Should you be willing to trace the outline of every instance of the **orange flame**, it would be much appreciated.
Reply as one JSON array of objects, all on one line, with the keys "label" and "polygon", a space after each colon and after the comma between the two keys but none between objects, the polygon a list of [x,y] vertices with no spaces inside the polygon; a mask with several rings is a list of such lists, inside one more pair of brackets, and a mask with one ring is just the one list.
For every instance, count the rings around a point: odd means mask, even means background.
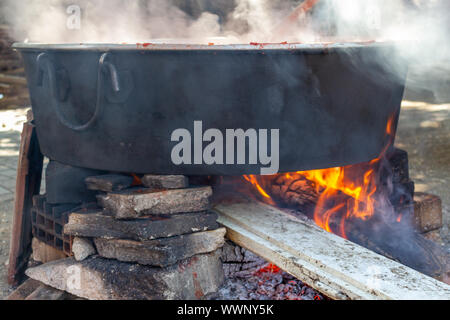
[{"label": "orange flame", "polygon": [[244,179],[251,183],[256,189],[259,193],[264,199],[265,202],[272,205],[275,205],[275,203],[271,197],[264,189],[260,184],[258,181],[258,176],[254,175],[243,175]]},{"label": "orange flame", "polygon": [[[313,182],[317,191],[319,198],[314,211],[314,220],[318,226],[329,232],[333,232],[347,239],[345,228],[345,221],[351,218],[357,218],[363,220],[369,220],[375,213],[377,203],[376,194],[378,182],[377,170],[380,162],[389,148],[392,144],[395,130],[395,114],[388,119],[386,129],[386,134],[389,138],[389,140],[379,157],[366,164],[362,164],[325,169],[305,171],[300,171],[293,173],[283,173],[276,176],[284,175],[288,179],[294,179],[299,175]],[[262,197],[262,200],[269,204],[275,204],[275,202],[263,186],[273,180],[261,176],[247,175],[243,177],[253,185]],[[333,228],[332,223],[336,224],[336,219],[340,220],[339,224]],[[346,194],[346,198],[341,196]]]},{"label": "orange flame", "polygon": [[140,186],[142,185],[142,181],[141,180],[136,174],[132,173],[131,174],[131,175],[133,178],[132,186]]},{"label": "orange flame", "polygon": [[[316,184],[316,188],[319,193],[319,187],[326,189],[320,195],[314,211],[314,220],[317,224],[328,232],[332,232],[331,223],[333,217],[342,214],[342,210],[347,210],[342,216],[338,232],[341,236],[346,237],[345,230],[345,221],[350,218],[357,218],[366,220],[373,216],[375,209],[375,202],[374,195],[377,189],[377,178],[375,169],[379,159],[375,159],[370,162],[361,179],[360,176],[355,177],[354,171],[362,170],[357,166],[351,166],[336,168],[297,172]],[[348,201],[335,203],[339,198],[340,193],[349,196]]]}]

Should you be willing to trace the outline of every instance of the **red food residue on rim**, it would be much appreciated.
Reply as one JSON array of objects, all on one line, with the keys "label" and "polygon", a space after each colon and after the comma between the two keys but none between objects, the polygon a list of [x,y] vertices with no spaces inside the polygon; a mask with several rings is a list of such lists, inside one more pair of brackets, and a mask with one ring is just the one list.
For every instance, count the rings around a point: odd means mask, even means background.
[{"label": "red food residue on rim", "polygon": [[[250,45],[257,46],[259,46],[262,50],[266,45],[277,44],[277,43],[262,43],[254,42],[250,42]],[[286,45],[289,43],[286,41],[282,42],[278,43],[280,44],[282,45]]]},{"label": "red food residue on rim", "polygon": [[136,45],[139,49],[139,47],[143,47],[145,48],[153,44],[151,43],[136,43]]},{"label": "red food residue on rim", "polygon": [[265,45],[269,44],[267,43],[262,43],[254,42],[250,42],[250,45],[257,46],[259,46],[260,49],[263,49]]}]

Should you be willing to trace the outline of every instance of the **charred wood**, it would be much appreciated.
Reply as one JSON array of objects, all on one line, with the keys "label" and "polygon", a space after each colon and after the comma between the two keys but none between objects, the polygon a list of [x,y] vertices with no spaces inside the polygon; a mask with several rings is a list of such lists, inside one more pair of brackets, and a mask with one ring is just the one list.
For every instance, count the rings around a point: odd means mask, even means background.
[{"label": "charred wood", "polygon": [[221,259],[223,263],[224,272],[226,277],[230,278],[241,277],[246,277],[250,276],[257,271],[267,263],[267,261],[248,250],[237,245],[230,241],[226,241],[222,248],[221,255]]},{"label": "charred wood", "polygon": [[285,175],[281,175],[272,182],[271,189],[271,194],[277,202],[284,204],[286,206],[293,207],[307,214],[312,213],[319,198],[319,194],[313,181],[308,180],[303,176],[299,174],[293,174],[289,179]]},{"label": "charred wood", "polygon": [[37,289],[24,299],[27,300],[64,300],[66,296],[66,292],[41,284]]},{"label": "charred wood", "polygon": [[41,286],[40,282],[33,279],[27,279],[15,290],[5,299],[8,300],[24,300],[37,289]]},{"label": "charred wood", "polygon": [[0,74],[0,81],[1,83],[14,84],[23,85],[27,85],[27,81],[26,78],[20,76],[12,75]]},{"label": "charred wood", "polygon": [[346,232],[348,239],[375,252],[405,265],[409,267],[439,280],[444,281],[448,278],[450,270],[450,261],[448,253],[442,247],[427,239],[416,231],[407,223],[389,223],[380,219],[373,218],[371,221],[363,221],[359,219],[354,219],[347,223]]}]

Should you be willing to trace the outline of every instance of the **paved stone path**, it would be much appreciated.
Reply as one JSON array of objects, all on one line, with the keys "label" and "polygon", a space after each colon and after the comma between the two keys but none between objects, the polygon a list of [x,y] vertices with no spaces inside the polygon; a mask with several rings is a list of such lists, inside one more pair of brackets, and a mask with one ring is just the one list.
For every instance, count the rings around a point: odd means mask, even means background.
[{"label": "paved stone path", "polygon": [[[0,202],[8,200],[14,199],[15,185],[21,133],[23,124],[26,120],[26,116],[28,108],[24,108],[22,109],[0,111]],[[43,184],[41,190],[45,190],[45,186]]]},{"label": "paved stone path", "polygon": [[23,122],[26,121],[26,115],[27,109],[18,109],[14,110],[0,111],[0,278],[0,299],[4,298],[11,292],[12,288],[8,286],[5,279],[7,274],[9,250],[9,242],[11,230],[12,217],[14,205],[13,202],[14,196],[16,175],[18,154],[19,154],[20,138]]},{"label": "paved stone path", "polygon": [[16,178],[17,162],[20,144],[20,136],[23,122],[26,121],[26,116],[27,108],[14,110],[0,111],[0,201],[10,200],[14,198],[15,182]]}]

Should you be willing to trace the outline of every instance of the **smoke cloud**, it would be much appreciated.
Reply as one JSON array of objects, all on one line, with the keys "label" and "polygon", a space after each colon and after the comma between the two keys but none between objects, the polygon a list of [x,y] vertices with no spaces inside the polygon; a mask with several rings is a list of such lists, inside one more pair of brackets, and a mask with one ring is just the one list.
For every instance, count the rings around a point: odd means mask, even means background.
[{"label": "smoke cloud", "polygon": [[[301,1],[277,0],[145,0],[136,1],[116,0],[45,0],[41,1],[23,0],[4,0],[1,9],[2,19],[13,25],[16,39],[47,43],[110,42],[116,43],[149,41],[156,39],[176,39],[184,42],[213,43],[284,42],[307,42],[385,40],[413,40],[437,43],[447,40],[448,13],[449,3],[444,0],[320,0],[308,14],[304,14],[293,24],[288,33],[281,34],[277,31],[277,27]],[[81,8],[79,28],[69,29],[66,23],[74,14],[68,9],[72,4]],[[441,56],[448,55],[448,49],[436,53]]]}]

